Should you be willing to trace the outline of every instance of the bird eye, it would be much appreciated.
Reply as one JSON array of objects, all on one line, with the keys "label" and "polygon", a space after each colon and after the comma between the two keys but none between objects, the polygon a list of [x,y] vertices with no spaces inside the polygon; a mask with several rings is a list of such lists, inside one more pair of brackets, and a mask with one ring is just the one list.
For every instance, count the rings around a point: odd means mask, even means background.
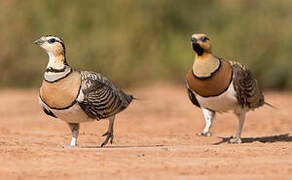
[{"label": "bird eye", "polygon": [[48,43],[52,44],[53,43],[57,40],[53,38],[52,38],[48,40]]},{"label": "bird eye", "polygon": [[205,36],[203,36],[201,39],[202,42],[205,42],[209,39]]}]

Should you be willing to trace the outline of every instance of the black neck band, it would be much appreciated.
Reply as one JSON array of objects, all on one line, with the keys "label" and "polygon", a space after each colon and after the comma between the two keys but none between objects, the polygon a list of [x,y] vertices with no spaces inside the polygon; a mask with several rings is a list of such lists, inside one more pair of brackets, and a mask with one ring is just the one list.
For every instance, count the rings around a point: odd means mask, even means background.
[{"label": "black neck band", "polygon": [[65,68],[59,69],[55,69],[51,67],[48,68],[44,71],[47,72],[56,72],[56,73],[60,72],[64,72],[66,70],[66,66],[63,67]]}]

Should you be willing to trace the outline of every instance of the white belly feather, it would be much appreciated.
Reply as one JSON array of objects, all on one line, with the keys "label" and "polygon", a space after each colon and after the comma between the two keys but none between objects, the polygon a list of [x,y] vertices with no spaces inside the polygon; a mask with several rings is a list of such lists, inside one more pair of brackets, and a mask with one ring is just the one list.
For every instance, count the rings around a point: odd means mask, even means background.
[{"label": "white belly feather", "polygon": [[201,107],[209,109],[215,111],[220,112],[224,112],[232,110],[236,110],[239,106],[239,105],[236,98],[236,93],[233,86],[233,82],[232,81],[229,87],[225,92],[218,96],[212,97],[203,97],[195,93],[197,99]]},{"label": "white belly feather", "polygon": [[[73,123],[77,123],[81,122],[92,121],[96,119],[89,118],[87,115],[81,108],[78,104],[78,103],[75,104],[71,107],[67,109],[60,110],[52,109],[49,107],[39,98],[39,104],[43,107],[44,107],[49,110],[53,112],[57,117],[58,118],[64,121]],[[82,99],[82,95],[81,95],[79,95],[77,100],[79,100],[81,96]],[[81,92],[80,94],[82,94]]]},{"label": "white belly feather", "polygon": [[51,110],[57,117],[58,118],[67,122],[76,123],[80,122],[93,121],[94,119],[89,118],[86,114],[81,108],[78,104],[76,104],[74,105],[68,109],[62,110]]}]

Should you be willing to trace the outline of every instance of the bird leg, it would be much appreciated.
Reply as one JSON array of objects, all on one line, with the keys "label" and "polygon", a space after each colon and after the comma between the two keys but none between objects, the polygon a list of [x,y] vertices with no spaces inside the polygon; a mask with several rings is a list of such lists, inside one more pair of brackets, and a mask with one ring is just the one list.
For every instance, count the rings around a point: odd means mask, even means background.
[{"label": "bird leg", "polygon": [[70,145],[71,147],[75,147],[77,144],[77,140],[79,133],[80,124],[78,123],[68,123],[70,129],[72,133],[72,139]]},{"label": "bird leg", "polygon": [[105,141],[101,144],[101,148],[102,147],[108,143],[108,142],[110,138],[110,143],[112,144],[114,136],[113,133],[113,128],[114,124],[115,116],[111,116],[110,118],[109,116],[109,124],[107,132],[102,135],[102,136],[106,136],[106,137]]},{"label": "bird leg", "polygon": [[241,134],[243,126],[245,119],[245,115],[246,113],[244,109],[243,111],[242,111],[238,113],[236,113],[237,118],[238,116],[239,122],[238,129],[235,137],[231,138],[229,142],[232,143],[242,143],[241,136]]},{"label": "bird leg", "polygon": [[202,132],[195,134],[198,136],[210,136],[212,135],[210,131],[209,131],[211,127],[215,117],[215,112],[208,109],[202,108],[203,113],[206,124],[204,130]]}]

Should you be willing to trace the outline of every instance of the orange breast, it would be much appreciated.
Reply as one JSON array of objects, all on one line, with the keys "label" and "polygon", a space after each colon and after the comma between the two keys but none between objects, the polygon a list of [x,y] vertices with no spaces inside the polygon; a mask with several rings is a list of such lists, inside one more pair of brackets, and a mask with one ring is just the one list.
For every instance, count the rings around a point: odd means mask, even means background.
[{"label": "orange breast", "polygon": [[225,60],[221,60],[221,65],[218,71],[215,73],[209,78],[205,79],[200,79],[195,77],[192,69],[188,72],[187,77],[187,81],[190,88],[199,95],[205,97],[220,95],[222,93],[226,90],[227,90],[230,84],[232,77],[232,68],[229,62]]},{"label": "orange breast", "polygon": [[74,102],[78,95],[80,86],[81,84],[81,76],[79,72],[75,71],[65,78],[56,82],[52,83],[47,82],[44,80],[40,89],[40,96],[43,101],[49,106],[52,108],[64,108],[69,106]]}]

